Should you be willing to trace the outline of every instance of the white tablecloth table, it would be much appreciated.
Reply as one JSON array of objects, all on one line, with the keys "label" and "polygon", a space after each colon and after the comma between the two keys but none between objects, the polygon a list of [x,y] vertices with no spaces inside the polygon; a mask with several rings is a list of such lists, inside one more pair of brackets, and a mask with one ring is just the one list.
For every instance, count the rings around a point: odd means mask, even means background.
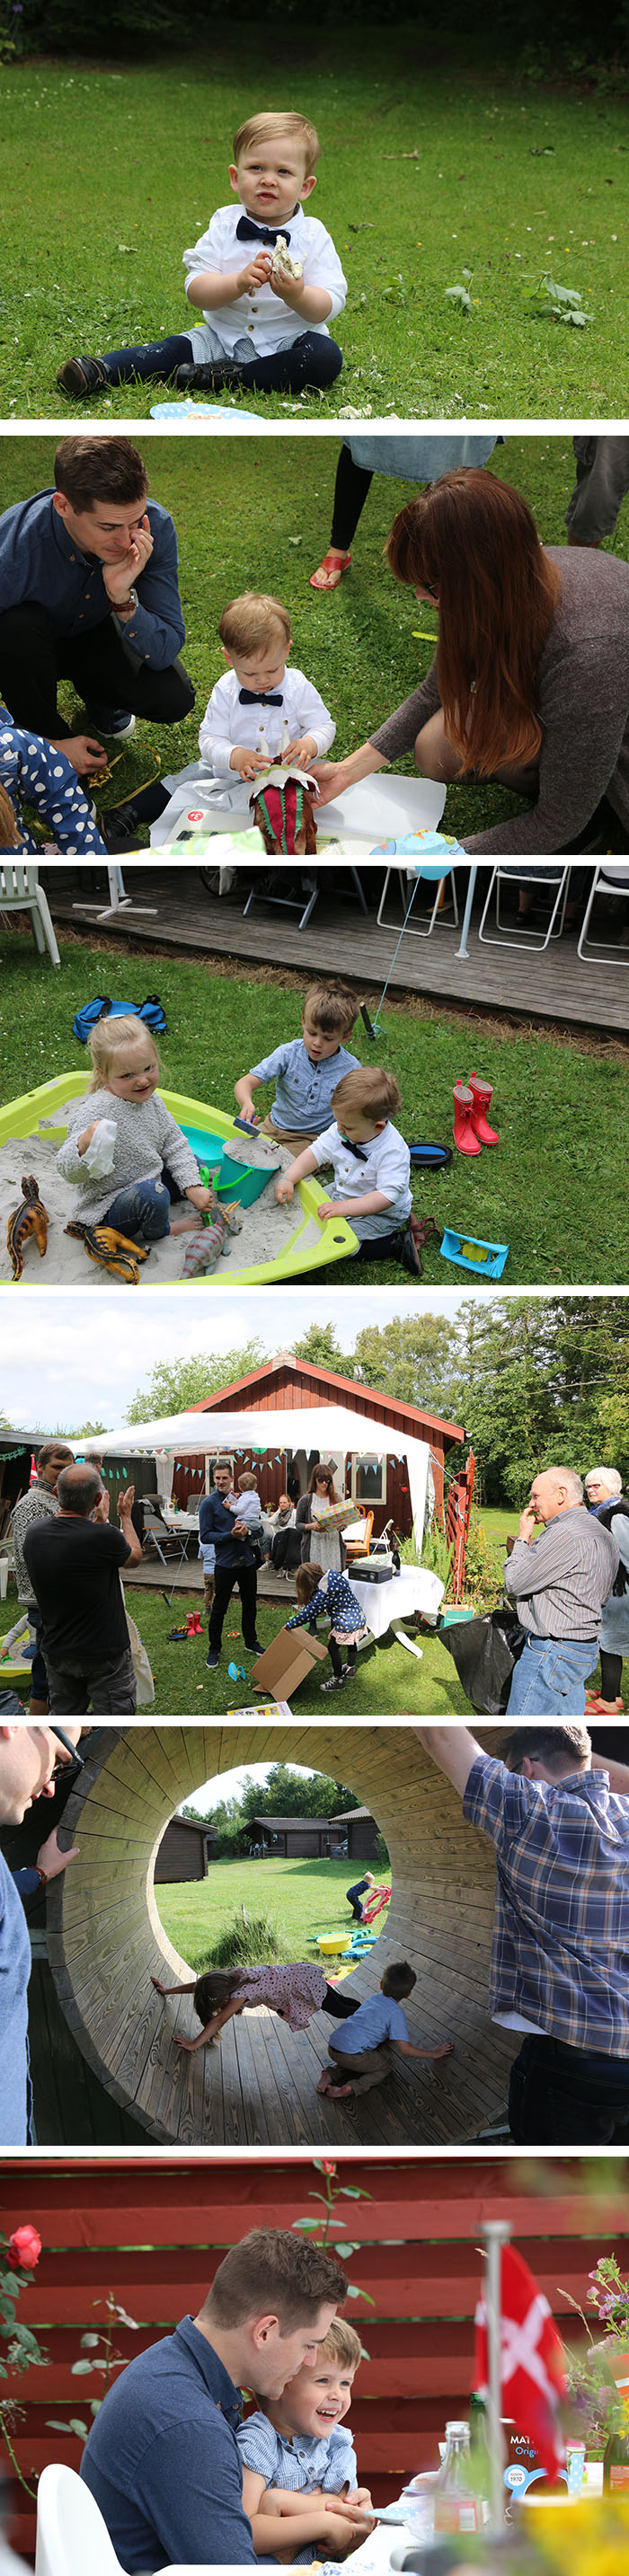
[{"label": "white tablecloth table", "polygon": [[389,1627],[407,1619],[417,1612],[431,1621],[436,1621],[445,1586],[432,1571],[419,1567],[403,1565],[399,1573],[381,1584],[368,1580],[361,1581],[350,1563],[347,1568],[347,1577],[357,1598],[370,1633],[376,1637],[384,1636]]}]

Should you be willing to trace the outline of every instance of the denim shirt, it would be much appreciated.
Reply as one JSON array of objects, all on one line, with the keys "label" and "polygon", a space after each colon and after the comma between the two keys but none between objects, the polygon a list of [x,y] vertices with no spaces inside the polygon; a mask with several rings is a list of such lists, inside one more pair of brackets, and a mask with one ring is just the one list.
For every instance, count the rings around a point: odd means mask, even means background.
[{"label": "denim shirt", "polygon": [[[102,562],[97,557],[82,553],[55,507],[53,490],[46,490],[12,506],[0,515],[0,595],[3,613],[24,603],[43,603],[56,634],[78,640],[114,613],[104,583]],[[157,670],[169,669],[184,643],[185,629],[178,588],[178,557],[175,527],[169,513],[156,501],[148,500],[143,505],[150,523],[154,551],[135,582],[139,605],[133,617],[117,629],[138,662]]]},{"label": "denim shirt", "polygon": [[242,2508],[242,2471],[235,2433],[240,2420],[240,2394],[219,2358],[190,2315],[171,2334],[136,2357],[109,2390],[89,2434],[79,2471],[103,2514],[113,2548],[129,2576],[141,2570],[148,2576],[168,2566],[257,2565],[250,2524]]}]

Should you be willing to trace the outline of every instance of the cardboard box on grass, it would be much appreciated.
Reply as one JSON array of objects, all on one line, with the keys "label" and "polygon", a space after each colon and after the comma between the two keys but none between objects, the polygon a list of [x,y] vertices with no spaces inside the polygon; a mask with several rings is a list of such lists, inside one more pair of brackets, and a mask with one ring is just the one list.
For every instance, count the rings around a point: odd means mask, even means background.
[{"label": "cardboard box on grass", "polygon": [[277,1700],[289,1701],[301,1682],[309,1677],[314,1663],[327,1659],[327,1647],[305,1629],[288,1631],[284,1626],[252,1667],[252,1675],[255,1682]]}]

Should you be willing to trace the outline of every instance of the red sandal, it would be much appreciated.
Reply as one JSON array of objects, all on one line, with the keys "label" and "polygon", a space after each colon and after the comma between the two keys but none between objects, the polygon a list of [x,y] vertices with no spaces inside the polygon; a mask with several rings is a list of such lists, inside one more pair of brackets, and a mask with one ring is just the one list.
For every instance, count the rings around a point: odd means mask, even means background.
[{"label": "red sandal", "polygon": [[[329,551],[317,569],[310,578],[310,586],[317,590],[329,592],[335,590],[340,584],[344,572],[349,569],[351,562],[351,553],[347,553],[341,562],[335,561]],[[321,576],[328,574],[328,578],[322,580]]]}]

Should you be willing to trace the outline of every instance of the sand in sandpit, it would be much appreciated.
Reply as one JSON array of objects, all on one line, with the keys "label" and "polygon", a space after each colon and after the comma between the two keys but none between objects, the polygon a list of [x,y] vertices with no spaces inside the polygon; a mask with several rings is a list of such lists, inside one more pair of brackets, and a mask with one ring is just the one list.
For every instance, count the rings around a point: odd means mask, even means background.
[{"label": "sand in sandpit", "polygon": [[[0,1282],[13,1279],[6,1238],[9,1218],[22,1198],[22,1175],[34,1174],[49,1219],[47,1251],[42,1261],[32,1236],[25,1243],[22,1284],[101,1286],[106,1278],[113,1286],[128,1287],[88,1257],[81,1241],[64,1233],[65,1224],[77,1214],[77,1190],[60,1174],[55,1160],[73,1102],[69,1102],[31,1136],[7,1142],[0,1149]],[[209,1287],[230,1272],[253,1268],[280,1256],[303,1218],[297,1193],[290,1206],[278,1206],[273,1188],[277,1164],[286,1169],[294,1158],[289,1149],[261,1136],[254,1139],[225,1139],[230,1158],[258,1168],[269,1162],[273,1169],[266,1189],[251,1207],[242,1209],[242,1232],[227,1238],[227,1247],[214,1272],[205,1275]],[[171,1235],[152,1247],[140,1269],[139,1285],[170,1284],[183,1277],[187,1235]],[[320,1238],[314,1219],[308,1222],[300,1242],[309,1251]],[[187,1206],[172,1208],[175,1219]]]}]

